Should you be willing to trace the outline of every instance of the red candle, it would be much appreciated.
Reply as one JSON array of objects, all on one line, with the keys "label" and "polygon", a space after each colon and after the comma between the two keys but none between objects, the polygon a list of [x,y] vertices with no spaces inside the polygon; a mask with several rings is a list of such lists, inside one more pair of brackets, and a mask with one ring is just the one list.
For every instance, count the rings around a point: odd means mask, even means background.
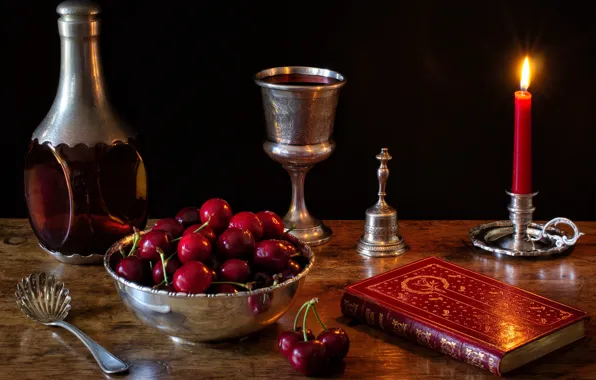
[{"label": "red candle", "polygon": [[532,194],[532,181],[531,128],[531,102],[532,96],[527,90],[529,86],[529,62],[527,57],[523,65],[520,86],[521,90],[515,93],[514,143],[513,171],[512,188],[512,193],[517,194]]}]

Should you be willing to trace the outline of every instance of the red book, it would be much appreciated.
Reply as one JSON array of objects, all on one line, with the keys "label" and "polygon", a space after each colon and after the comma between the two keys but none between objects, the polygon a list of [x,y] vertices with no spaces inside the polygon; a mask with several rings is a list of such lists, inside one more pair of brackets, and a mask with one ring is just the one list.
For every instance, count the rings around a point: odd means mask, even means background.
[{"label": "red book", "polygon": [[407,338],[457,359],[500,375],[584,337],[584,325],[588,315],[584,312],[466,269],[435,257],[417,261],[348,286],[341,300],[341,308],[344,315],[358,319],[390,334]]}]

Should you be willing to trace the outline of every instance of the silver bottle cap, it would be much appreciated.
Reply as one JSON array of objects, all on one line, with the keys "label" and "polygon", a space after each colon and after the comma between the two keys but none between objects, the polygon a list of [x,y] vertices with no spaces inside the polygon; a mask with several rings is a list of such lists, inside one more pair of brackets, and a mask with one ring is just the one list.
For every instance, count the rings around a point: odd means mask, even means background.
[{"label": "silver bottle cap", "polygon": [[102,9],[96,3],[88,1],[65,1],[57,6],[56,10],[59,15],[58,26],[61,42],[61,59],[60,78],[57,94],[51,109],[32,135],[32,140],[37,139],[40,144],[46,142],[50,143],[54,146],[65,144],[72,147],[78,144],[84,144],[90,147],[100,143],[111,145],[117,142],[126,143],[137,134],[118,117],[109,103],[104,82],[98,40],[100,21],[98,16]]}]

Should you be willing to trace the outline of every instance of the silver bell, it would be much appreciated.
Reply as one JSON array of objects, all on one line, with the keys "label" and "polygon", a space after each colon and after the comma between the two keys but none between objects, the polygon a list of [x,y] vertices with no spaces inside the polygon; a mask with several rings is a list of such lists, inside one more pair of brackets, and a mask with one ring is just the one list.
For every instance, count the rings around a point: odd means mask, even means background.
[{"label": "silver bell", "polygon": [[364,233],[361,237],[357,245],[357,252],[362,255],[373,257],[387,257],[400,255],[407,251],[407,247],[403,239],[399,234],[397,211],[385,202],[387,180],[389,176],[389,170],[386,163],[393,158],[388,153],[388,148],[383,148],[380,153],[375,157],[382,163],[377,171],[377,175],[379,182],[379,198],[376,204],[366,210],[366,216],[364,229]]}]

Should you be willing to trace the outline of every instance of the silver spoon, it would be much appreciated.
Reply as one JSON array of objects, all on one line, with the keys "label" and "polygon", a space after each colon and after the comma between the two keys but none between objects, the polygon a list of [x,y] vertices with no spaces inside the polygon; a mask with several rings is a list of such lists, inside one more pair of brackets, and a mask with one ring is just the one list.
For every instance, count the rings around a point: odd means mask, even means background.
[{"label": "silver spoon", "polygon": [[59,326],[65,328],[81,340],[90,351],[103,371],[109,374],[123,372],[128,370],[128,365],[110,353],[104,348],[100,346],[79,329],[72,325],[64,321],[71,307],[70,303],[71,299],[69,292],[62,281],[58,281],[52,276],[48,276],[44,273],[32,274],[28,277],[21,280],[17,286],[16,297],[16,301],[23,313],[32,320],[36,321],[48,326]]}]

